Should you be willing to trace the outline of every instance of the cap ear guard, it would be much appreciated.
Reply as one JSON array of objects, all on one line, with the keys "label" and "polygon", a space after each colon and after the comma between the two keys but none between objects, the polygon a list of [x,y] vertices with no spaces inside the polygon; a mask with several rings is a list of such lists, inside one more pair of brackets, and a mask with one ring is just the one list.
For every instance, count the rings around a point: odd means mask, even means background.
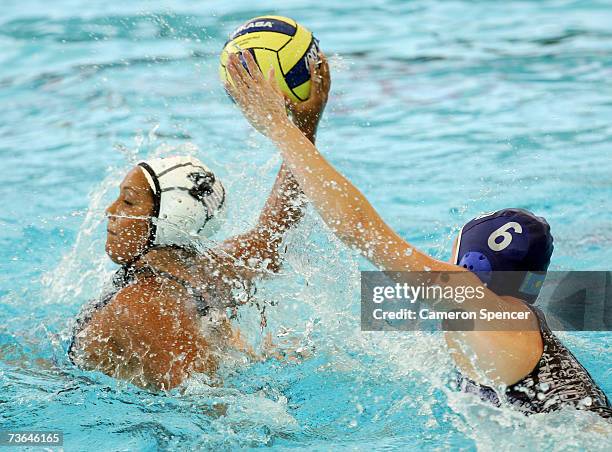
[{"label": "cap ear guard", "polygon": [[477,275],[481,281],[487,285],[491,283],[492,273],[492,266],[488,258],[484,254],[477,252],[467,252],[461,259],[458,264],[460,266],[469,270]]}]

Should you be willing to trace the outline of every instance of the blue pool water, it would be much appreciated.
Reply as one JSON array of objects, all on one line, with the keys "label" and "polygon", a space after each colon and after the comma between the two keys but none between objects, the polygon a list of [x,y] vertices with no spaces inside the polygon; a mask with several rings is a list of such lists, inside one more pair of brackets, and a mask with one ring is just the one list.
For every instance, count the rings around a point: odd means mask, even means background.
[{"label": "blue pool water", "polygon": [[[439,335],[363,333],[359,330],[359,269],[371,268],[331,237],[313,211],[290,237],[285,274],[260,286],[260,292],[279,306],[269,311],[270,331],[292,328],[291,336],[315,353],[301,363],[231,363],[221,370],[222,386],[196,378],[169,395],[154,395],[99,374],[75,369],[65,357],[70,323],[84,302],[97,296],[113,268],[104,254],[104,209],[126,170],[139,158],[176,149],[192,151],[222,175],[229,192],[230,217],[216,240],[253,226],[280,162],[271,145],[252,132],[224,93],[217,79],[217,57],[228,33],[247,18],[272,12],[293,17],[312,29],[331,59],[333,83],[331,98],[319,134],[319,147],[367,196],[392,226],[417,246],[442,258],[449,257],[452,235],[468,218],[481,212],[509,206],[525,207],[549,219],[555,239],[554,269],[610,269],[612,226],[612,4],[608,1],[375,1],[358,3],[342,1],[147,1],[3,0],[0,18],[0,395],[0,429],[63,430],[66,450],[228,449],[267,446],[283,449],[348,450],[464,449],[605,449],[610,434],[587,432],[594,419],[571,411],[527,418],[479,404],[444,385],[452,367]],[[610,333],[566,333],[561,336],[610,396],[612,389]],[[239,324],[256,346],[260,340],[257,312],[244,309]]]}]

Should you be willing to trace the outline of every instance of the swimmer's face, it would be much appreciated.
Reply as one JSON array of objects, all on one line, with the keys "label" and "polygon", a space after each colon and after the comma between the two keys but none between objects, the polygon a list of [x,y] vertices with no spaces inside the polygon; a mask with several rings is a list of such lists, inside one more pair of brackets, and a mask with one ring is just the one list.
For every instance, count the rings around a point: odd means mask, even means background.
[{"label": "swimmer's face", "polygon": [[139,167],[135,167],[127,175],[120,185],[119,197],[108,207],[106,211],[108,218],[106,252],[115,263],[122,264],[130,262],[144,251],[149,237],[149,219],[153,212],[154,205],[153,194],[143,173]]}]

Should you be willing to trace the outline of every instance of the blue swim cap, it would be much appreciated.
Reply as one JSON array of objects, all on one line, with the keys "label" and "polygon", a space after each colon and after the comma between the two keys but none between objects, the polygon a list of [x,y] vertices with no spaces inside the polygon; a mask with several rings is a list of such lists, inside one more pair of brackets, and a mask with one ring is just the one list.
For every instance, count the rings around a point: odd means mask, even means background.
[{"label": "blue swim cap", "polygon": [[550,227],[545,219],[523,209],[511,208],[482,215],[468,222],[460,231],[454,259],[454,263],[474,272],[497,295],[510,295],[532,303],[536,300],[547,270],[553,250],[553,238],[550,232]]}]

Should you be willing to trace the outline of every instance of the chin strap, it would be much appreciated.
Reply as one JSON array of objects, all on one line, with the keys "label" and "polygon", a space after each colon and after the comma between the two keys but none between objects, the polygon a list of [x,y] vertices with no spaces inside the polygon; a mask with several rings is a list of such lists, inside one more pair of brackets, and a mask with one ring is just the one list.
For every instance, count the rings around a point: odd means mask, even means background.
[{"label": "chin strap", "polygon": [[152,218],[158,218],[159,216],[161,204],[161,188],[155,172],[147,162],[141,162],[137,165],[143,169],[143,172],[148,181],[153,193],[153,210],[149,219],[149,234],[146,246],[141,255],[143,255],[154,246],[157,234],[157,227]]}]

